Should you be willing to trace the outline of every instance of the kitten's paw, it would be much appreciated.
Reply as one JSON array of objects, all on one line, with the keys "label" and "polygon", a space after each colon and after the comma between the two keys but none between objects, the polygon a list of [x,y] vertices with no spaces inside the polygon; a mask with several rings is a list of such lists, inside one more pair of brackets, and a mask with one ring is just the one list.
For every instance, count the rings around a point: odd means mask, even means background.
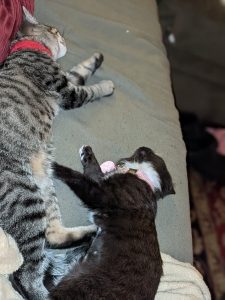
[{"label": "kitten's paw", "polygon": [[113,94],[115,88],[114,83],[110,80],[104,80],[99,83],[100,84],[103,91],[104,96],[109,96]]},{"label": "kitten's paw", "polygon": [[81,161],[81,162],[83,166],[90,162],[94,156],[94,154],[91,147],[86,145],[84,145],[80,148],[79,153]]},{"label": "kitten's paw", "polygon": [[95,65],[96,69],[99,68],[104,60],[104,57],[102,53],[97,52],[92,55],[95,57]]}]

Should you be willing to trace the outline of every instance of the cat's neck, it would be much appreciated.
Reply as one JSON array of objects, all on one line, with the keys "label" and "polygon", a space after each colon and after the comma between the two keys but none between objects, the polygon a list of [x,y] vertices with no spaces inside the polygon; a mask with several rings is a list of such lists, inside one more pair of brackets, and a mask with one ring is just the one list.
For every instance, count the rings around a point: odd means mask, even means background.
[{"label": "cat's neck", "polygon": [[52,53],[51,50],[42,43],[38,41],[31,39],[21,39],[12,43],[9,55],[13,54],[15,52],[27,50],[32,51],[37,51],[46,54],[51,57],[52,57]]},{"label": "cat's neck", "polygon": [[32,81],[41,89],[44,91],[48,90],[47,82],[52,82],[55,76],[59,70],[59,66],[50,56],[43,52],[27,49],[23,51],[15,51],[5,60],[3,68],[6,70],[12,70],[13,75],[21,73]]}]

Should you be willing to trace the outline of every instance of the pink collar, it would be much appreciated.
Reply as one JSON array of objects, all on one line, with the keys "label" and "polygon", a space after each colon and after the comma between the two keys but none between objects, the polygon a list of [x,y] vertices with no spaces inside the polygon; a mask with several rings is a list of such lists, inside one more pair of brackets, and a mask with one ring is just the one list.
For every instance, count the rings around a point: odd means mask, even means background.
[{"label": "pink collar", "polygon": [[[140,170],[127,169],[123,169],[124,173],[129,173],[129,172],[135,175],[142,180],[144,180],[151,188],[153,192],[154,190],[154,186],[152,182],[144,172]],[[111,161],[106,161],[100,166],[103,173],[107,173],[115,170],[116,169],[116,165]]]},{"label": "pink collar", "polygon": [[17,42],[11,47],[10,51],[10,55],[11,54],[15,52],[27,49],[32,50],[38,51],[46,54],[52,57],[52,53],[49,48],[48,48],[41,43],[37,41],[29,40],[22,40]]}]

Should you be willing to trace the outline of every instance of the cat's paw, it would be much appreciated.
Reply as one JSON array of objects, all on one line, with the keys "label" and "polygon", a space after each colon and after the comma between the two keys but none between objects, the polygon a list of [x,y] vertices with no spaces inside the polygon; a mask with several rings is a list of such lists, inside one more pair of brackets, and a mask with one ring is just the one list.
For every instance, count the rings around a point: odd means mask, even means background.
[{"label": "cat's paw", "polygon": [[90,162],[94,156],[94,154],[91,147],[86,145],[84,145],[80,148],[79,153],[81,161],[81,162],[83,166]]},{"label": "cat's paw", "polygon": [[92,234],[96,232],[98,228],[95,224],[90,224],[92,225],[83,226],[79,226],[71,228],[67,228],[62,226],[58,226],[57,228],[53,227],[48,229],[46,232],[46,238],[51,247],[69,244],[74,241],[80,240],[81,239],[88,235]]},{"label": "cat's paw", "polygon": [[104,60],[104,57],[102,53],[97,52],[93,54],[93,56],[95,59],[95,65],[96,69],[99,68]]},{"label": "cat's paw", "polygon": [[104,94],[103,96],[108,96],[112,95],[114,91],[115,87],[113,82],[110,80],[104,80],[99,83],[100,84],[103,91],[103,95]]}]

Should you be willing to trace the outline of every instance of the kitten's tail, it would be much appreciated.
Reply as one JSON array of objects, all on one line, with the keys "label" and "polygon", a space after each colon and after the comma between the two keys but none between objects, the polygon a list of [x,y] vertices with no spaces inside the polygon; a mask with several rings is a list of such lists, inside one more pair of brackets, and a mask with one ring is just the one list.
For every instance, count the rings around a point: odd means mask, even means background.
[{"label": "kitten's tail", "polygon": [[47,289],[49,290],[51,289],[58,284],[63,277],[68,274],[69,271],[84,258],[90,246],[91,242],[92,241],[87,241],[85,242],[84,242],[80,245],[72,249],[64,251],[63,253],[58,253],[57,254],[55,250],[46,250],[45,257],[46,257],[44,263],[44,272],[45,274],[44,279],[44,283]]}]

